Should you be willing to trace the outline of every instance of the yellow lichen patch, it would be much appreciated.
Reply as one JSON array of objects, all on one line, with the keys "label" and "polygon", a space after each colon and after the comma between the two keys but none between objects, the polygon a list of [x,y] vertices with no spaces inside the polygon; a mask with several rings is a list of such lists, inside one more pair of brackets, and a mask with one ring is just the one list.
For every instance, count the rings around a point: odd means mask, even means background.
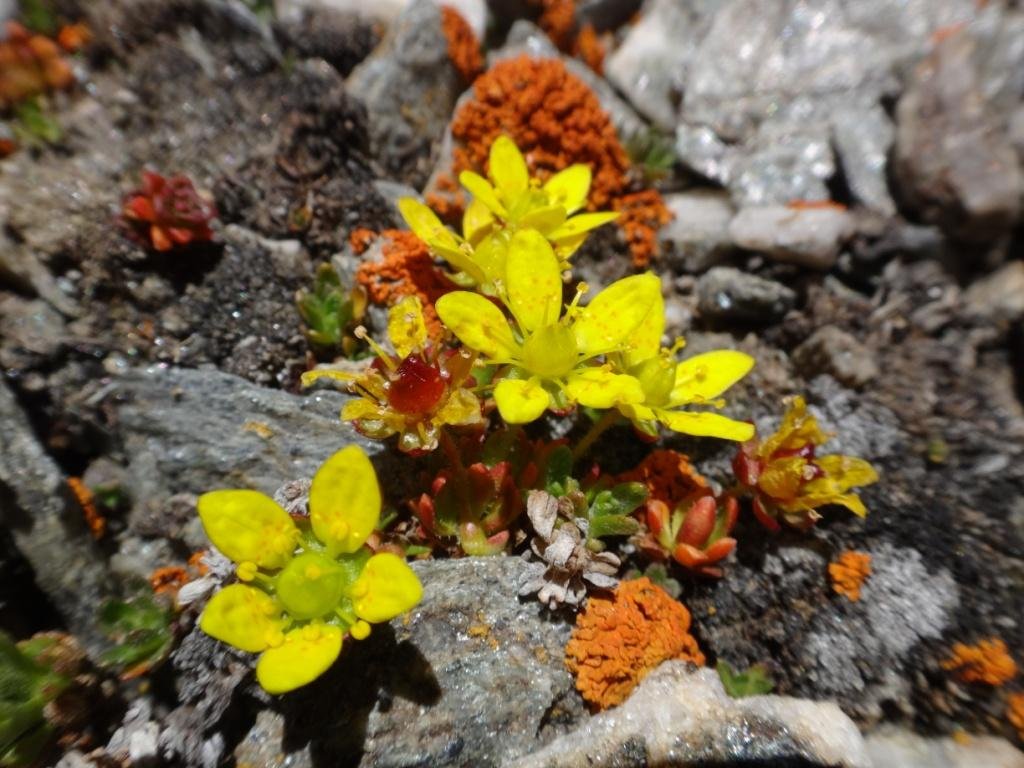
[{"label": "yellow lichen patch", "polygon": [[951,656],[941,664],[944,670],[957,672],[963,681],[971,683],[980,683],[993,686],[1001,686],[1016,676],[1018,667],[1010,655],[1004,641],[998,638],[989,638],[972,645],[957,643],[953,647]]},{"label": "yellow lichen patch", "polygon": [[833,591],[854,602],[860,601],[860,589],[871,572],[871,555],[865,552],[853,551],[847,551],[842,553],[836,561],[829,564],[828,569]]},{"label": "yellow lichen patch", "polygon": [[611,598],[591,597],[583,613],[578,615],[575,628],[566,649],[566,664],[577,680],[576,685],[582,696],[596,708],[601,709],[622,703],[638,683],[661,662],[671,659],[685,659],[702,666],[706,661],[694,638],[689,634],[690,612],[647,578],[621,582]]}]

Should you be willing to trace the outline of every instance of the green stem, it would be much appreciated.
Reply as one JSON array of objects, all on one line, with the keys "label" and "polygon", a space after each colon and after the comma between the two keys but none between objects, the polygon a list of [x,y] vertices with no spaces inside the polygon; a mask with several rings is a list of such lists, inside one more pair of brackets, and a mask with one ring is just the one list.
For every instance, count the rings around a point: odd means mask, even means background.
[{"label": "green stem", "polygon": [[613,408],[605,411],[601,418],[593,423],[589,430],[574,448],[572,452],[572,457],[574,463],[583,457],[589,450],[597,439],[607,430],[619,422],[620,418],[619,412]]}]

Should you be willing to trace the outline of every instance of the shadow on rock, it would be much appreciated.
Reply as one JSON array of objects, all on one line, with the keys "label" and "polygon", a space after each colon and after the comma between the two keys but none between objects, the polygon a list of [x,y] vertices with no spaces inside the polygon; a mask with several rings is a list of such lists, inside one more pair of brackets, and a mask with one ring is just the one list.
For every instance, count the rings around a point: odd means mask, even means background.
[{"label": "shadow on rock", "polygon": [[376,706],[383,712],[388,711],[395,696],[422,706],[432,706],[441,700],[442,691],[431,665],[417,647],[409,641],[398,642],[393,629],[386,625],[378,627],[368,641],[351,643],[331,670],[311,685],[282,698],[281,711],[285,719],[284,745],[287,752],[297,751],[309,744],[313,765],[326,767],[357,766],[363,754],[369,716]]}]

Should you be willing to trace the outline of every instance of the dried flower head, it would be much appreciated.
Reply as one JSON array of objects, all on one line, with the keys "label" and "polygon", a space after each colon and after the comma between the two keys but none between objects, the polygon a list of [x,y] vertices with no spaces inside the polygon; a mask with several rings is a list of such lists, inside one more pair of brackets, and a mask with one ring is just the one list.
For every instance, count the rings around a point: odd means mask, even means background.
[{"label": "dried flower head", "polygon": [[395,353],[388,352],[370,339],[364,329],[357,329],[356,335],[368,342],[378,355],[363,373],[324,369],[308,372],[302,376],[302,384],[307,385],[320,378],[331,378],[347,382],[350,390],[361,396],[346,403],[340,418],[352,422],[361,433],[371,438],[383,440],[397,434],[399,450],[409,453],[423,453],[437,449],[441,429],[446,425],[466,426],[482,424],[479,400],[469,388],[474,356],[464,350],[443,352],[428,343],[428,336],[421,303],[417,297],[409,296],[394,305],[389,312],[388,334]]},{"label": "dried flower head", "polygon": [[830,436],[821,430],[814,416],[808,412],[803,398],[798,396],[792,399],[778,431],[763,441],[755,439],[744,443],[733,462],[734,472],[740,484],[753,494],[753,510],[758,520],[770,530],[778,531],[782,522],[803,529],[813,526],[820,517],[817,509],[830,504],[842,505],[862,518],[868,512],[859,496],[849,489],[875,483],[879,477],[871,464],[862,459],[841,455],[816,456],[818,447],[827,442]]},{"label": "dried flower head", "polygon": [[611,597],[591,597],[584,612],[577,616],[576,626],[566,649],[566,664],[577,679],[576,685],[585,700],[597,708],[602,709],[622,703],[637,684],[653,669],[665,660],[683,659],[702,666],[706,661],[694,638],[689,634],[690,614],[686,608],[646,578],[621,582]]},{"label": "dried flower head", "polygon": [[1017,667],[1004,641],[998,638],[989,638],[972,645],[956,643],[953,647],[951,656],[941,664],[944,670],[951,671],[956,670],[963,681],[971,683],[978,683],[994,686],[1000,686],[1017,676]]},{"label": "dried flower head", "polygon": [[836,561],[829,564],[828,569],[833,591],[854,602],[860,601],[860,589],[871,572],[871,557],[869,553],[856,551],[847,551],[842,553]]},{"label": "dried flower head", "polygon": [[[565,497],[560,499],[543,490],[532,490],[528,495],[526,509],[536,535],[531,541],[532,552],[541,561],[531,563],[527,576],[519,590],[520,595],[536,594],[541,602],[552,609],[565,605],[580,606],[590,587],[605,590],[613,588],[619,583],[615,577],[621,564],[619,558],[610,552],[596,552],[587,546],[587,519],[573,516],[574,509],[571,501]],[[560,521],[560,513],[569,519]]]},{"label": "dried flower head", "polygon": [[198,192],[189,178],[181,175],[168,178],[149,171],[143,171],[143,186],[129,195],[122,208],[122,214],[127,223],[157,251],[168,251],[177,246],[183,246],[193,242],[210,242],[214,236],[209,224],[218,215],[213,203]]}]

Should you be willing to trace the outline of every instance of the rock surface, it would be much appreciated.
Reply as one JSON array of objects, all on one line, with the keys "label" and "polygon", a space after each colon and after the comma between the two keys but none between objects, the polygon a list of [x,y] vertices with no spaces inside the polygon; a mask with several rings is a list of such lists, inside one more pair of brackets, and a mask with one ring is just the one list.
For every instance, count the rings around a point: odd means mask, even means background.
[{"label": "rock surface", "polygon": [[794,263],[811,268],[826,270],[835,264],[841,246],[854,232],[854,221],[848,212],[831,207],[815,207],[805,208],[782,206],[756,206],[742,209],[730,223],[730,234],[737,246],[764,253],[780,261]]},{"label": "rock surface", "polygon": [[927,738],[902,729],[887,728],[871,734],[866,739],[867,750],[871,760],[872,768],[982,768],[1024,768],[1024,754],[1003,739],[984,736],[968,736],[959,741],[952,738]]},{"label": "rock surface", "polygon": [[621,766],[719,766],[753,764],[789,765],[794,764],[826,765],[841,768],[873,768],[856,725],[834,705],[769,695],[733,700],[724,691],[716,672],[705,668],[693,672],[685,662],[669,661],[647,676],[623,705],[595,716],[579,729],[561,737],[532,755],[505,763],[508,768],[611,768]]},{"label": "rock surface", "polygon": [[378,629],[365,641],[353,644],[329,674],[306,689],[282,698],[277,712],[264,711],[234,752],[239,763],[265,768],[303,767],[324,764],[408,768],[415,765],[443,765],[497,768],[585,715],[562,657],[570,626],[533,601],[519,601],[514,593],[527,565],[519,558],[470,558],[413,564],[425,587],[423,601],[405,618]]},{"label": "rock surface", "polygon": [[731,267],[715,267],[699,278],[696,287],[699,311],[703,317],[714,320],[730,320],[742,323],[755,323],[767,325],[780,320],[794,305],[797,296],[793,290],[780,283],[753,275]]},{"label": "rock surface", "polygon": [[874,380],[879,374],[879,368],[868,348],[851,335],[833,325],[821,327],[793,351],[793,360],[798,369],[809,378],[825,373],[830,375],[845,385],[853,387],[861,387]]}]

